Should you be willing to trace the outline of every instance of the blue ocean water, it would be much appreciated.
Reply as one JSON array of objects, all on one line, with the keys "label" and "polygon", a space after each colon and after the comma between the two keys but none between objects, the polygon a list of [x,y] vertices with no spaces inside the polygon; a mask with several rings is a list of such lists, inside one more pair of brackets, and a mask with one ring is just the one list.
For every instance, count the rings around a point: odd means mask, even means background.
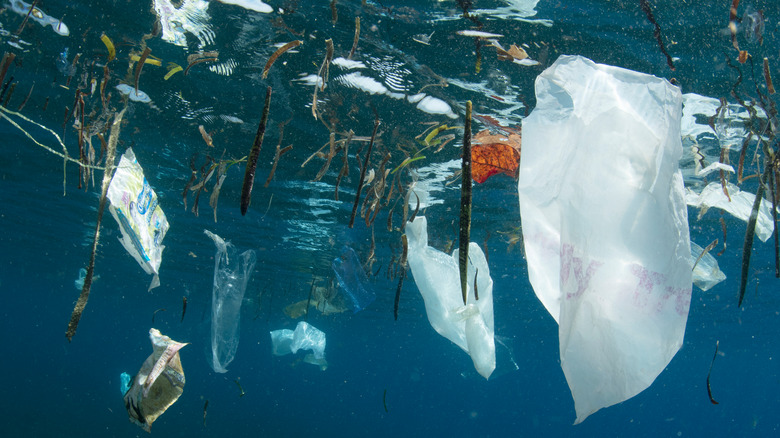
[{"label": "blue ocean water", "polygon": [[[132,147],[170,222],[160,271],[161,287],[146,291],[151,279],[119,243],[119,227],[105,212],[90,299],[72,342],[63,336],[79,291],[73,285],[89,261],[103,172],[97,171],[87,188],[78,189],[78,166],[68,163],[64,188],[62,159],[37,145],[6,119],[0,120],[0,279],[4,378],[0,407],[5,436],[141,436],[146,433],[128,421],[120,389],[122,372],[134,375],[152,351],[148,335],[151,326],[187,346],[179,352],[187,380],[182,397],[154,423],[152,434],[171,436],[768,436],[777,433],[780,378],[776,357],[780,319],[772,240],[755,242],[745,302],[737,307],[745,223],[713,209],[698,219],[698,209],[689,208],[691,239],[703,246],[724,237],[719,218],[725,220],[727,248],[716,258],[727,279],[706,292],[694,287],[684,345],[649,389],[574,426],[574,404],[560,366],[557,325],[532,292],[522,248],[516,180],[500,174],[474,187],[472,238],[488,255],[493,284],[498,365],[488,382],[477,374],[468,355],[430,328],[422,299],[408,272],[401,292],[398,321],[392,315],[398,278],[391,266],[401,253],[402,200],[393,211],[393,231],[386,230],[391,204],[379,211],[372,232],[360,214],[351,230],[348,225],[360,172],[356,152],[363,158],[375,117],[382,122],[371,165],[377,167],[387,152],[391,170],[422,147],[415,137],[440,124],[462,126],[466,99],[474,102],[475,113],[515,126],[535,107],[534,79],[561,54],[572,54],[677,81],[683,92],[737,103],[765,91],[760,61],[765,57],[778,78],[780,9],[775,2],[742,2],[737,15],[763,10],[763,33],[738,25],[738,40],[756,64],[739,64],[728,31],[729,3],[649,1],[676,69],[670,69],[639,1],[571,2],[504,0],[470,2],[476,22],[464,17],[458,1],[378,1],[268,0],[274,11],[267,15],[213,0],[173,2],[195,8],[189,14],[161,19],[187,30],[177,37],[149,36],[157,19],[153,1],[42,0],[37,7],[54,21],[30,21],[16,35],[24,16],[13,11],[19,0],[4,0],[0,16],[2,52],[16,55],[3,82],[5,107],[41,125],[10,115],[29,135],[58,152],[63,148],[43,125],[60,135],[70,155],[78,158],[78,134],[71,116],[77,88],[85,92],[85,118],[98,125],[102,111],[99,86],[107,59],[101,33],[109,36],[116,49],[105,90],[109,108],[125,106],[115,85],[134,82],[136,56],[147,46],[161,65],[145,64],[138,84],[152,102],[128,102],[117,153]],[[333,295],[338,289],[330,265],[346,244],[365,262],[375,255],[368,269],[376,300],[360,312],[324,313],[311,306],[306,321],[327,334],[327,370],[303,362],[303,355],[274,357],[268,332],[297,325],[284,308],[312,296],[312,284]],[[240,343],[226,374],[215,373],[209,365],[214,246],[204,228],[258,255],[241,310]],[[431,191],[419,210],[428,217],[430,245],[442,249],[458,245],[459,183],[446,184],[458,167],[461,134],[453,142],[413,164]],[[200,196],[198,215],[193,214],[194,191],[181,198],[195,166],[197,179],[207,159],[238,159],[248,154],[259,123],[267,85],[273,87],[273,100],[248,214],[239,214],[244,163],[227,168],[215,220],[209,202],[215,178]],[[520,44],[539,65],[526,66],[496,59],[495,49],[455,32],[478,27],[502,35],[502,45]],[[347,57],[352,47],[356,16],[361,18],[360,39],[353,58],[361,67],[333,62],[326,88],[318,93],[319,120],[312,118],[313,91],[329,38],[334,40],[334,58]],[[327,154],[331,126],[339,141],[352,129],[356,138],[350,147],[350,172],[335,190],[343,159],[338,153],[320,181],[314,181],[326,159],[318,156],[301,166],[320,147]],[[218,61],[201,63],[164,79],[172,62],[187,68],[189,55],[218,50]],[[295,40],[304,44],[278,58],[264,80],[260,75],[277,44]],[[294,147],[281,157],[273,179],[265,188],[277,144]],[[720,346],[710,379],[715,405],[707,397],[706,380],[717,340]],[[408,98],[423,93],[438,105],[439,113]],[[758,179],[745,180],[741,189],[755,193]],[[58,19],[67,24],[67,37],[54,31]],[[213,148],[204,143],[199,126],[212,136]],[[100,139],[92,135],[92,145],[100,156]],[[474,120],[477,130],[488,127],[484,119]],[[182,320],[182,297],[187,297],[187,311]]]}]

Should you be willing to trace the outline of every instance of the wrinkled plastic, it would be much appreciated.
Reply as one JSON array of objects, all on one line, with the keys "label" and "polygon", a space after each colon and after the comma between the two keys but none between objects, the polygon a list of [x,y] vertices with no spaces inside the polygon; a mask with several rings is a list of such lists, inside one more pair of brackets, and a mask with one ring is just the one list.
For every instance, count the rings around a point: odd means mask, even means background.
[{"label": "wrinkled plastic", "polygon": [[615,67],[600,65],[579,56],[562,56],[536,79],[537,106],[523,124],[523,146],[518,186],[522,227],[530,280],[536,295],[559,324],[561,364],[574,399],[578,423],[599,409],[627,400],[647,388],[667,365],[682,344],[690,301],[692,284],[689,235],[682,175],[677,165],[682,153],[680,134],[681,91],[663,79]]},{"label": "wrinkled plastic", "polygon": [[120,376],[120,390],[123,397],[126,394],[130,388],[132,380],[132,376],[125,372],[123,372]]},{"label": "wrinkled plastic", "polygon": [[179,355],[179,350],[188,344],[174,341],[170,338],[161,334],[157,329],[152,328],[149,333],[153,348],[153,352],[145,361],[133,380],[132,386],[127,390],[124,396],[124,402],[130,421],[142,427],[145,431],[150,432],[153,422],[181,397],[185,383],[185,378]]},{"label": "wrinkled plastic", "polygon": [[[726,279],[726,275],[720,270],[716,259],[709,253],[705,254],[700,260],[699,257],[703,252],[703,248],[691,241],[691,253],[692,263],[695,263],[693,270],[693,281],[695,285],[704,291],[708,290],[717,284]],[[698,263],[695,262],[698,258]]]},{"label": "wrinkled plastic", "polygon": [[[485,256],[479,246],[472,241],[469,246],[468,285],[467,305],[463,305],[457,248],[451,256],[428,246],[427,219],[423,216],[417,216],[413,222],[408,222],[405,228],[408,244],[408,263],[415,282],[424,300],[427,316],[431,325],[437,332],[457,345],[470,355],[478,373],[487,379],[495,369],[496,363],[494,336],[493,305],[492,290],[493,283]],[[475,295],[475,275],[477,279],[476,283],[478,300]]]},{"label": "wrinkled plastic", "polygon": [[373,302],[375,298],[375,294],[368,283],[366,274],[362,267],[358,257],[353,248],[343,247],[341,256],[333,260],[332,267],[339,283],[349,299],[347,300],[352,306],[353,313],[356,313],[363,309]]},{"label": "wrinkled plastic", "polygon": [[325,358],[326,337],[325,333],[304,321],[300,321],[297,325],[295,330],[283,329],[270,332],[272,343],[272,351],[274,355],[280,356],[290,354],[295,354],[300,350],[311,350],[312,353],[306,355],[304,359],[305,362],[319,366],[323,370],[327,368],[327,362]]},{"label": "wrinkled plastic", "polygon": [[121,158],[107,191],[107,197],[110,202],[109,210],[119,225],[122,235],[120,241],[129,254],[139,263],[146,273],[154,275],[149,290],[160,285],[159,272],[164,246],[162,241],[169,228],[167,218],[158,203],[158,197],[144,176],[143,170],[130,147]]},{"label": "wrinkled plastic", "polygon": [[[755,194],[741,190],[738,186],[728,183],[726,184],[727,196],[720,182],[711,182],[698,194],[690,188],[686,188],[686,201],[688,205],[701,209],[700,218],[711,207],[722,209],[742,221],[747,222],[752,210],[755,199]],[[758,213],[755,231],[756,236],[763,242],[767,241],[773,232],[772,206],[770,201],[762,199]]]},{"label": "wrinkled plastic", "polygon": [[221,237],[204,229],[204,232],[213,240],[217,248],[215,259],[215,267],[213,284],[211,334],[211,354],[210,363],[213,370],[218,373],[225,373],[227,365],[234,359],[239,342],[240,316],[240,310],[246,287],[256,262],[256,255],[254,250],[247,250],[240,254],[232,244],[224,241]]}]

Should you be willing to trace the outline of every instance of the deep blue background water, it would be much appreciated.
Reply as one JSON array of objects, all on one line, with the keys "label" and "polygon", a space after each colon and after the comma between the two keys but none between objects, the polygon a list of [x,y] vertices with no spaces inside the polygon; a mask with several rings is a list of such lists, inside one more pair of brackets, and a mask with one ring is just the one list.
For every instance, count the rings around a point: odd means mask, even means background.
[{"label": "deep blue background water", "polygon": [[[424,122],[462,123],[464,101],[472,99],[479,114],[497,115],[511,106],[488,95],[515,96],[526,105],[502,116],[515,124],[534,106],[533,79],[560,54],[580,54],[598,61],[678,80],[685,92],[726,98],[737,74],[725,64],[735,54],[724,34],[729,5],[712,2],[653,2],[671,56],[679,57],[674,73],[668,68],[638,2],[538,2],[536,18],[552,20],[553,26],[482,16],[483,30],[504,34],[504,43],[530,43],[529,54],[543,65],[528,68],[497,61],[491,49],[482,48],[482,72],[475,73],[474,41],[454,34],[472,24],[458,17],[456,2],[338,1],[339,19],[333,26],[328,1],[270,1],[270,5],[289,8],[283,19],[290,28],[306,32],[299,54],[283,54],[265,81],[259,75],[275,43],[298,38],[270,24],[281,14],[262,15],[214,2],[209,8],[216,41],[205,47],[239,63],[232,76],[217,75],[202,65],[164,81],[162,67],[145,66],[140,84],[156,106],[130,103],[119,152],[132,145],[171,223],[161,269],[161,287],[147,293],[148,278],[117,241],[118,230],[112,218],[104,217],[92,294],[73,343],[63,337],[70,312],[79,292],[72,284],[87,261],[95,224],[98,189],[78,190],[76,165],[68,165],[67,195],[63,197],[61,160],[36,146],[6,121],[0,121],[0,275],[3,391],[0,396],[0,414],[7,436],[140,436],[146,434],[127,420],[119,389],[119,374],[135,372],[151,351],[147,335],[155,309],[155,327],[176,340],[192,343],[180,352],[187,380],[183,396],[154,425],[153,434],[168,436],[728,436],[773,436],[780,425],[777,414],[780,308],[770,243],[755,243],[747,297],[741,309],[736,307],[744,223],[728,218],[728,249],[718,260],[728,279],[706,293],[694,288],[684,346],[651,387],[624,403],[604,409],[574,427],[574,406],[560,366],[556,324],[532,293],[520,245],[511,246],[501,232],[517,231],[520,221],[515,180],[500,175],[475,188],[473,241],[486,243],[494,286],[496,333],[511,350],[517,371],[499,346],[499,367],[488,382],[477,375],[468,356],[429,327],[421,297],[409,275],[404,285],[398,321],[393,321],[392,308],[396,283],[384,276],[393,248],[398,252],[400,233],[385,230],[386,210],[380,213],[375,233],[379,275],[371,280],[378,297],[365,311],[324,316],[312,310],[308,321],[328,334],[326,372],[288,356],[272,357],[268,331],[296,326],[281,309],[308,296],[311,275],[331,277],[330,262],[347,243],[366,258],[372,235],[360,221],[353,230],[346,227],[357,182],[357,166],[341,186],[341,202],[331,200],[339,159],[320,183],[311,182],[322,161],[299,165],[327,140],[328,130],[310,117],[311,88],[293,80],[315,72],[324,55],[324,38],[334,38],[337,57],[350,49],[355,15],[361,16],[363,32],[356,59],[406,68],[400,80],[411,93],[443,76],[451,81],[449,88],[429,87],[425,92],[451,104],[461,121],[423,113],[409,103],[330,84],[319,106],[339,119],[338,128],[369,136],[374,106],[383,123],[381,150],[391,151],[425,130]],[[69,24],[71,36],[62,37],[33,23],[23,30],[24,52],[5,44],[14,37],[3,35],[4,49],[18,54],[10,73],[19,84],[8,106],[16,110],[33,81],[36,88],[22,113],[62,134],[65,106],[72,107],[75,82],[67,91],[56,61],[65,48],[82,54],[81,69],[94,59],[104,63],[101,31],[110,36],[118,48],[109,89],[125,78],[128,55],[155,21],[148,1],[44,1],[40,8]],[[227,374],[215,374],[206,361],[215,248],[202,229],[208,228],[242,249],[255,248],[259,258],[242,307],[240,346]],[[266,84],[275,87],[271,116],[250,212],[243,218],[238,210],[243,165],[230,169],[220,199],[218,224],[203,198],[199,218],[183,208],[181,193],[189,176],[189,157],[196,152],[239,157],[247,154],[258,122]],[[457,236],[458,184],[436,194],[443,202],[427,209],[432,245],[442,248]],[[743,43],[755,55],[780,66],[776,35],[780,11],[772,2],[753,2],[767,17],[763,45]],[[699,221],[690,209],[691,238],[703,246],[722,235],[717,212],[709,212]],[[293,144],[269,188],[262,189],[278,139],[276,124],[292,117],[282,144]],[[186,65],[186,55],[197,50],[196,38],[184,49],[153,38],[147,43],[162,60]],[[705,380],[717,339],[721,349],[712,371],[713,406],[707,397]],[[23,17],[7,10],[0,14],[3,29],[14,32]],[[214,132],[216,151],[207,149],[196,129],[201,123]],[[445,162],[459,155],[453,145],[422,163]],[[58,145],[40,129],[24,125],[36,138],[57,149]],[[242,126],[203,117],[230,114],[246,121]],[[468,91],[453,82],[484,83],[490,92]],[[77,149],[75,131],[68,125],[64,137],[71,154]],[[435,31],[429,47],[412,41],[411,36]],[[475,8],[492,9],[506,3],[475,1]],[[181,296],[188,296],[188,313],[180,324]],[[204,400],[209,400],[207,424],[203,424]],[[239,398],[238,378],[247,395]]]}]

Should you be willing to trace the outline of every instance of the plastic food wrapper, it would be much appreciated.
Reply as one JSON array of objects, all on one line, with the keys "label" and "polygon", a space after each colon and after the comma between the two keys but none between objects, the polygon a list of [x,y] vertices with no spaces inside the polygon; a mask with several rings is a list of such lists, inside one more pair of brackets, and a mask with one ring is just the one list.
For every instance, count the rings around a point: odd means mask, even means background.
[{"label": "plastic food wrapper", "polygon": [[219,236],[204,229],[205,234],[213,240],[217,248],[215,259],[212,301],[211,341],[212,353],[210,361],[213,370],[218,373],[223,373],[227,372],[226,366],[234,359],[239,342],[240,328],[240,309],[247,284],[256,263],[256,255],[254,250],[247,250],[239,255],[235,247],[230,243],[225,241]]},{"label": "plastic food wrapper", "polygon": [[120,240],[123,246],[141,266],[147,274],[154,274],[149,290],[159,286],[159,271],[164,247],[162,241],[169,228],[168,222],[164,213],[159,205],[157,196],[144,176],[143,170],[137,161],[131,147],[121,157],[119,164],[108,188],[107,195],[110,202],[109,210],[119,225],[122,236]]},{"label": "plastic food wrapper", "polygon": [[299,350],[311,350],[312,353],[305,355],[304,362],[319,366],[324,371],[327,367],[327,362],[325,358],[326,337],[325,333],[301,320],[297,325],[295,330],[284,329],[271,331],[270,334],[272,342],[273,354],[279,356],[290,354],[295,354]]},{"label": "plastic food wrapper", "polygon": [[[689,188],[686,189],[686,201],[688,205],[701,209],[700,218],[711,206],[721,209],[741,220],[747,222],[751,213],[755,199],[755,194],[740,190],[739,186],[727,183],[726,188],[729,194],[727,197],[720,182],[711,182],[698,194]],[[771,201],[763,199],[760,204],[755,231],[756,236],[763,242],[767,241],[773,232],[772,206]]]},{"label": "plastic food wrapper", "polygon": [[[695,263],[693,270],[693,281],[695,285],[704,291],[708,290],[717,284],[726,279],[726,275],[721,271],[715,258],[709,253],[698,259],[703,252],[703,248],[691,241],[691,253],[692,263]],[[699,259],[697,264],[695,261]]]},{"label": "plastic food wrapper", "polygon": [[[436,332],[453,342],[471,356],[475,367],[479,374],[488,379],[496,366],[496,359],[494,337],[493,302],[492,291],[493,283],[484,253],[476,243],[471,242],[469,246],[468,286],[467,305],[463,304],[459,270],[458,249],[454,249],[452,256],[428,246],[427,219],[423,216],[417,216],[413,222],[407,223],[405,230],[408,241],[408,262],[415,282],[424,300],[428,320]],[[474,290],[475,275],[477,291]]]},{"label": "plastic food wrapper", "polygon": [[356,313],[363,309],[373,302],[375,298],[375,294],[369,285],[366,274],[362,267],[357,255],[353,249],[345,246],[342,250],[342,254],[332,262],[332,267],[339,283],[348,297],[354,313]]},{"label": "plastic food wrapper", "polygon": [[682,344],[691,297],[692,281],[690,240],[683,182],[678,162],[682,154],[680,126],[682,96],[678,88],[662,79],[620,68],[598,64],[579,56],[562,56],[535,80],[537,106],[523,124],[523,147],[518,186],[522,227],[530,280],[537,296],[559,325],[560,361],[575,403],[577,424],[599,409],[627,400],[647,388],[667,365]]},{"label": "plastic food wrapper", "polygon": [[156,329],[152,328],[149,333],[153,348],[153,353],[146,359],[141,368],[133,379],[132,385],[123,397],[130,421],[142,427],[145,431],[150,432],[153,422],[169,408],[181,396],[185,383],[185,378],[180,359],[179,350],[188,344],[174,341],[168,337],[163,335]]}]

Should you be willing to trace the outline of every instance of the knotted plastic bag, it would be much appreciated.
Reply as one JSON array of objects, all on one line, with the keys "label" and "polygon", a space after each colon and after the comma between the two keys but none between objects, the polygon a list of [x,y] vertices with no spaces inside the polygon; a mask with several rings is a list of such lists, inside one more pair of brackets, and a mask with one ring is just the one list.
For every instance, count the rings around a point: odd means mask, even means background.
[{"label": "knotted plastic bag", "polygon": [[537,296],[559,324],[561,364],[574,399],[578,423],[599,409],[627,400],[647,388],[667,365],[682,344],[692,289],[690,242],[682,176],[677,164],[682,152],[680,134],[681,92],[665,80],[620,68],[596,64],[579,56],[562,56],[536,79],[537,108],[523,122],[523,146],[518,186],[522,227],[530,280]]},{"label": "knotted plastic bag", "polygon": [[428,246],[427,221],[424,216],[417,216],[413,222],[407,223],[405,230],[408,241],[408,261],[415,282],[424,300],[426,311],[430,324],[437,332],[457,345],[470,355],[478,373],[487,379],[496,367],[492,291],[493,283],[484,253],[476,243],[471,242],[469,247],[468,286],[467,305],[463,304],[459,272],[458,248],[450,255]]}]

